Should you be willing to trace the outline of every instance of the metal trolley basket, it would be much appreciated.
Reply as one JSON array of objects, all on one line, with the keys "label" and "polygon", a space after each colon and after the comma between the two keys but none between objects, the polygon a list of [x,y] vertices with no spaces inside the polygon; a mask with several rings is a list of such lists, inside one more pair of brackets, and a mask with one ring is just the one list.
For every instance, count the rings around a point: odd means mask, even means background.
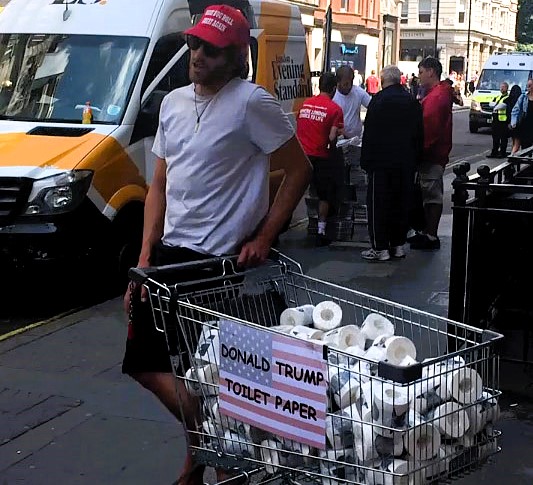
[{"label": "metal trolley basket", "polygon": [[[297,263],[280,254],[258,269],[244,272],[237,271],[235,258],[223,258],[163,267],[130,270],[130,277],[148,289],[156,329],[165,334],[176,378],[198,402],[198,416],[185,416],[189,445],[198,463],[239,471],[258,482],[277,480],[307,482],[389,485],[434,483],[448,481],[474,469],[500,450],[498,443],[499,432],[493,427],[499,416],[499,362],[495,347],[502,335],[472,327],[304,275]],[[322,442],[314,447],[306,437],[306,424],[292,423],[288,433],[286,425],[269,414],[251,414],[245,403],[270,405],[274,396],[241,392],[242,412],[228,412],[227,393],[231,387],[227,378],[227,358],[238,360],[238,349],[228,350],[233,341],[226,338],[231,334],[236,342],[253,339],[248,357],[241,355],[240,370],[248,371],[248,387],[265,385],[265,366],[274,365],[272,341],[307,346],[324,372],[324,385],[319,390],[323,413],[315,410],[313,426],[321,414],[319,430]],[[375,318],[382,322],[384,316],[392,325],[376,325],[361,335],[367,338],[379,330],[385,334],[358,347],[344,347],[329,338],[327,346],[316,333],[304,340],[294,330],[278,325],[284,308],[318,304],[325,301],[335,302],[342,311],[342,325],[352,329]],[[401,344],[406,338],[415,346],[416,360],[403,355],[411,347]],[[182,281],[184,272],[194,271],[199,281]],[[305,349],[294,353],[295,362],[305,362]],[[318,384],[311,379],[301,385],[305,396],[305,385]],[[302,419],[302,403],[299,414],[293,419]],[[296,366],[290,377],[299,375]]]}]

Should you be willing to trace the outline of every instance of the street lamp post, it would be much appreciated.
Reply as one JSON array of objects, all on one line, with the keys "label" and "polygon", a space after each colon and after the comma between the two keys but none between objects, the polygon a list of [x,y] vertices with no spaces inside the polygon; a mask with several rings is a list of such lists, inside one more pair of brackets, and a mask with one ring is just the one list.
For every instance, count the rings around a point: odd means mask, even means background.
[{"label": "street lamp post", "polygon": [[465,84],[465,96],[468,92],[468,88],[470,77],[470,71],[471,67],[470,56],[471,32],[472,10],[472,0],[469,0],[469,8],[468,13],[469,11],[468,31],[467,36],[467,47],[466,64],[466,68],[465,73],[466,71]]},{"label": "street lamp post", "polygon": [[437,0],[436,13],[435,35],[434,46],[434,57],[438,59],[437,53],[438,37],[439,20],[440,8],[440,0]]}]

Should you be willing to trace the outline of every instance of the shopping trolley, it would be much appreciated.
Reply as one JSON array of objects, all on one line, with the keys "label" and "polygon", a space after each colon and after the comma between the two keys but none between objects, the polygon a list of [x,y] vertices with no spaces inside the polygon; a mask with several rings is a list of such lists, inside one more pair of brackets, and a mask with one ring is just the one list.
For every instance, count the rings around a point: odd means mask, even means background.
[{"label": "shopping trolley", "polygon": [[[453,479],[478,467],[499,451],[499,431],[494,427],[499,417],[499,363],[496,345],[502,336],[304,275],[298,263],[278,253],[273,260],[254,270],[240,271],[233,256],[164,267],[130,270],[131,279],[145,286],[149,294],[155,327],[166,336],[171,361],[178,381],[198,403],[198,416],[188,416],[188,443],[198,463],[240,472],[246,477],[262,483],[272,481],[365,484],[421,484]],[[333,319],[340,308],[343,330],[323,332],[302,326],[280,325],[280,318],[287,308],[327,308]],[[199,279],[192,284],[179,276],[185,271],[197,271]],[[345,333],[346,345],[341,345],[339,334]]]}]

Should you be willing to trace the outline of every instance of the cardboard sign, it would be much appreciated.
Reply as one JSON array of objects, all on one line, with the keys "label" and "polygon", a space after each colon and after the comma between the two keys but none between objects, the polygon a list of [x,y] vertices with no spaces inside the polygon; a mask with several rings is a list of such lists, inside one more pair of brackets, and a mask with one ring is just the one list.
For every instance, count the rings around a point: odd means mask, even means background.
[{"label": "cardboard sign", "polygon": [[319,449],[325,449],[325,423],[327,404],[327,371],[322,345],[259,329],[222,319],[219,326],[220,330],[220,412],[224,414],[279,436],[312,446]]}]

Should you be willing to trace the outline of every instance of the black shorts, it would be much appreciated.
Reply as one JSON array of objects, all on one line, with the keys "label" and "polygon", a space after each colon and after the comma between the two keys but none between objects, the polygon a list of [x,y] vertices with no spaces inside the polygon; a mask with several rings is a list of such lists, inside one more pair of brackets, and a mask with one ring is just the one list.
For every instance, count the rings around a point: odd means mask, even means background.
[{"label": "black shorts", "polygon": [[[122,368],[122,372],[129,375],[146,372],[155,372],[170,373],[172,370],[166,338],[164,333],[156,330],[150,301],[141,302],[140,297],[141,289],[139,285],[134,291],[132,298],[131,317],[128,327],[128,334]],[[212,257],[186,248],[165,246],[160,243],[155,246],[152,252],[151,262],[153,266],[159,266],[182,263],[205,259]],[[179,331],[178,341],[181,357],[180,376],[190,367],[189,353],[185,351],[185,336]],[[180,273],[179,277],[182,282],[197,280],[206,277],[197,271],[185,271]],[[187,338],[198,335],[197,329],[191,329]],[[196,347],[197,342],[191,342],[191,346]],[[174,280],[166,283],[179,283]],[[212,271],[211,276],[217,276]]]},{"label": "black shorts", "polygon": [[335,159],[327,159],[311,156],[309,158],[313,166],[312,186],[314,189],[319,200],[328,202],[333,205],[336,204],[341,188],[342,176],[343,178],[342,164]]}]

